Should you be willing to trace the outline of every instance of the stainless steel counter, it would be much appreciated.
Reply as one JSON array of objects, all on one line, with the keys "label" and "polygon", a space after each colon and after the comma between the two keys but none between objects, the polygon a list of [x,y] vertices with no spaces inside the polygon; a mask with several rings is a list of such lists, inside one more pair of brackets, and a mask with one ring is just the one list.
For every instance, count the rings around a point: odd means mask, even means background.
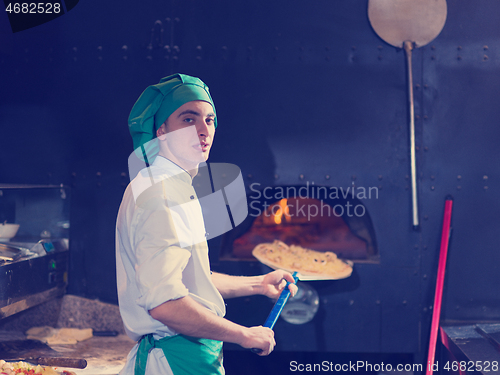
[{"label": "stainless steel counter", "polygon": [[458,372],[458,368],[464,373],[480,373],[487,375],[500,374],[500,323],[493,323],[483,324],[479,323],[477,324],[467,324],[441,327],[441,338],[444,345],[451,354],[453,359],[446,363],[450,371]]}]

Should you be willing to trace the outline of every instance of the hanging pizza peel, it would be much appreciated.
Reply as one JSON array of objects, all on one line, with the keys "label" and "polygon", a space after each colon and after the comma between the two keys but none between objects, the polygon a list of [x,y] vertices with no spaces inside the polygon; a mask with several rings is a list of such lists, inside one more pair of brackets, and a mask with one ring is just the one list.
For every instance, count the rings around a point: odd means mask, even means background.
[{"label": "hanging pizza peel", "polygon": [[415,133],[413,89],[412,64],[412,49],[424,46],[437,37],[443,28],[447,17],[447,5],[446,0],[368,0],[368,16],[372,27],[379,37],[392,46],[404,49],[406,57],[408,74],[408,83],[410,139],[411,182],[412,194],[412,219],[414,228],[418,228],[419,224],[417,193],[417,183]]}]

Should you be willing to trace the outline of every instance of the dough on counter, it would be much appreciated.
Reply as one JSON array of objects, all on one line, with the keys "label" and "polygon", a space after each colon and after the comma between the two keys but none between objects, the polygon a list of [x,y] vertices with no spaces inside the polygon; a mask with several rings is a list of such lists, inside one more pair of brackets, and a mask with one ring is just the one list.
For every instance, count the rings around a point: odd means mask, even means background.
[{"label": "dough on counter", "polygon": [[83,341],[92,337],[93,336],[91,328],[84,329],[70,328],[62,328],[58,329],[47,326],[43,326],[41,327],[33,327],[29,329],[26,333],[27,339],[31,339],[40,341],[48,344],[49,345],[56,345],[75,344],[80,341]]}]

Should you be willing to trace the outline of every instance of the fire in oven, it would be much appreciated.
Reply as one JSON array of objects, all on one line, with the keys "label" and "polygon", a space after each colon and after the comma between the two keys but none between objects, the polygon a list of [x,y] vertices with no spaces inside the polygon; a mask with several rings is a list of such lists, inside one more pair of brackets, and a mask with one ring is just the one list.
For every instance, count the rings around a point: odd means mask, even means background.
[{"label": "fire in oven", "polygon": [[371,190],[358,191],[354,186],[345,189],[315,185],[297,186],[277,186],[258,189],[258,184],[253,184],[247,197],[248,203],[248,216],[243,223],[225,235],[222,240],[220,260],[256,260],[252,255],[252,251],[257,245],[278,240],[289,246],[294,245],[320,252],[334,252],[339,258],[362,262],[378,262],[378,250],[372,222],[368,211],[362,199],[378,192]]}]

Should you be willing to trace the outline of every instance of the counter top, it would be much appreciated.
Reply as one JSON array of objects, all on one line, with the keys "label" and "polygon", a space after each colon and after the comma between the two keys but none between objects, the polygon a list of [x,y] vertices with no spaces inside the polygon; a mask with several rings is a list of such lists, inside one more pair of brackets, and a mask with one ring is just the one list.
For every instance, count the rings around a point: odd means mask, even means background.
[{"label": "counter top", "polygon": [[83,369],[57,368],[60,370],[67,370],[72,371],[78,375],[85,375],[118,374],[125,364],[127,355],[135,343],[124,334],[113,337],[93,337],[73,345],[63,345],[49,346],[40,342],[35,342],[32,340],[18,340],[4,341],[0,343],[0,359],[5,358],[10,358],[49,357],[62,357],[81,358],[87,360],[87,367]]}]

